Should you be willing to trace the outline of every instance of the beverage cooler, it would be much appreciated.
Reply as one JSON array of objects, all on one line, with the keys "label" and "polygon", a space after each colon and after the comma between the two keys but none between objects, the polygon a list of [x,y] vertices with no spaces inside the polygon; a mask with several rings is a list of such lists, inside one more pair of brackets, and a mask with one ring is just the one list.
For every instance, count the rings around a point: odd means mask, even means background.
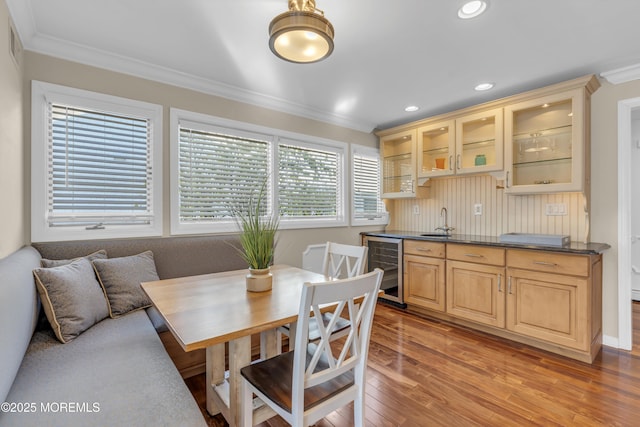
[{"label": "beverage cooler", "polygon": [[368,247],[367,261],[365,269],[368,273],[376,268],[381,268],[384,272],[383,280],[381,286],[381,290],[385,293],[379,298],[401,307],[406,307],[403,296],[402,239],[370,236],[363,236],[363,245]]}]

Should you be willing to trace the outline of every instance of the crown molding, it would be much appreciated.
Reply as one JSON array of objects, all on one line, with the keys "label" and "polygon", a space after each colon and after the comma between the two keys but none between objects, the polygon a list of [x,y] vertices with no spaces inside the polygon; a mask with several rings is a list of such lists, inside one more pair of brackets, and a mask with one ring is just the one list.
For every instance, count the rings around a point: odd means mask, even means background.
[{"label": "crown molding", "polygon": [[601,73],[600,76],[604,78],[609,82],[613,84],[619,84],[627,82],[634,80],[640,79],[640,64],[633,65],[617,69]]},{"label": "crown molding", "polygon": [[46,36],[38,33],[29,1],[21,0],[6,0],[9,11],[13,19],[24,49],[34,52],[137,77],[183,88],[293,115],[359,131],[369,133],[375,128],[375,123],[342,115],[252,91],[197,76],[192,75],[132,58],[96,49],[77,43]]}]

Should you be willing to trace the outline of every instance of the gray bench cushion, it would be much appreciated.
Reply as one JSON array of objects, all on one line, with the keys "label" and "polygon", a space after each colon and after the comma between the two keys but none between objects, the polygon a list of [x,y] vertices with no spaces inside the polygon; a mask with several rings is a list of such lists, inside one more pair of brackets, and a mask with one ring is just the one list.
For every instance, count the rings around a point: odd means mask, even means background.
[{"label": "gray bench cushion", "polygon": [[40,266],[40,254],[33,247],[24,247],[9,256],[0,260],[0,402],[4,402],[18,370],[36,325],[39,310],[39,306],[32,271]]},{"label": "gray bench cushion", "polygon": [[[94,326],[70,343],[61,345],[50,333],[36,332],[24,358],[20,371],[6,399],[7,402],[35,402],[38,411],[34,413],[0,413],[0,423],[3,427],[48,426],[86,426],[90,425],[135,426],[206,426],[205,421],[195,401],[169,357],[145,312],[140,310],[116,319],[106,319]],[[91,409],[95,403],[99,406],[100,412],[78,413],[43,413],[41,404],[62,403],[86,404]]]}]

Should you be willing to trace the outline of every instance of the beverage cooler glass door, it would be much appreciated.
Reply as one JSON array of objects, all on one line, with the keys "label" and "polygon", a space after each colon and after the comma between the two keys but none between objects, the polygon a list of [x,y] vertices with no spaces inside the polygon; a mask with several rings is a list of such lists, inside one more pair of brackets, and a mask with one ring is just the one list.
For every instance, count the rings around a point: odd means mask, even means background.
[{"label": "beverage cooler glass door", "polygon": [[397,305],[404,307],[403,291],[402,280],[403,282],[402,263],[402,239],[384,238],[380,237],[364,236],[365,243],[368,247],[367,264],[366,269],[368,272],[372,271],[376,268],[381,268],[384,272],[383,280],[381,286],[381,290],[385,293],[379,298],[392,302]]}]

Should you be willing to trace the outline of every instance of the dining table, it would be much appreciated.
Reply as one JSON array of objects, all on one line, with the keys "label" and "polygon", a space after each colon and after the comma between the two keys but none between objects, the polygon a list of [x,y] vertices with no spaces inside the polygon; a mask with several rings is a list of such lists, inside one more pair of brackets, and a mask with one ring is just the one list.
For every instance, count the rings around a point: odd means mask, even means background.
[{"label": "dining table", "polygon": [[[252,363],[251,344],[251,335],[260,335],[260,358],[268,358],[276,355],[282,350],[278,348],[277,328],[290,323],[291,336],[295,336],[295,329],[304,282],[319,282],[327,280],[324,275],[287,265],[274,265],[270,268],[273,279],[272,289],[264,292],[250,292],[246,290],[247,269],[222,272],[202,275],[143,282],[141,286],[182,348],[187,352],[199,349],[206,349],[206,407],[210,415],[221,413],[231,427],[242,426],[243,403],[241,397],[241,380],[240,369]],[[254,425],[276,415],[272,410],[254,400]],[[224,361],[228,356],[228,370]]]}]

